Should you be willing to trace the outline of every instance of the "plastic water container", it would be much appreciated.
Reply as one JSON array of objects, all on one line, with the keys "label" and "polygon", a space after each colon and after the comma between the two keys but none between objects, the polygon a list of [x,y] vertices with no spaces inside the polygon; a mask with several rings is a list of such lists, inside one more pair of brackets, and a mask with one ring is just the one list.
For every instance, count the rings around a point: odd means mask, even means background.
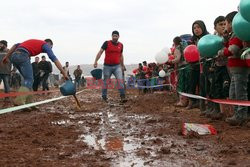
[{"label": "plastic water container", "polygon": [[60,86],[60,92],[61,92],[63,96],[74,95],[76,94],[76,89],[75,84],[71,83],[73,82],[69,80],[68,79],[65,83]]},{"label": "plastic water container", "polygon": [[97,80],[102,79],[102,69],[95,69],[91,71],[91,75]]}]

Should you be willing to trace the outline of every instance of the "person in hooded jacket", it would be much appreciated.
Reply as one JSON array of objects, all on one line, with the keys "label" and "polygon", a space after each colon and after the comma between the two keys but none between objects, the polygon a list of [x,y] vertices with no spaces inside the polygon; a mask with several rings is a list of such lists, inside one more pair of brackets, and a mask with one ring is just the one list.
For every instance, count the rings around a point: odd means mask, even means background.
[{"label": "person in hooded jacket", "polygon": [[[200,95],[202,96],[206,96],[205,89],[204,84],[205,86],[205,77],[203,74],[203,68],[205,67],[201,67],[199,62],[193,62],[195,63],[190,63],[190,76],[189,93],[194,94],[196,94],[196,91],[197,87],[200,88]],[[201,20],[196,20],[192,25],[192,31],[193,35],[191,39],[191,44],[197,45],[199,40],[200,39],[204,36],[208,34],[209,34],[206,28],[205,23]],[[189,98],[189,103],[186,109],[191,109],[199,106],[199,102],[197,100]],[[205,110],[205,102],[206,101],[202,100],[200,102],[200,107],[201,111]],[[205,62],[204,65],[206,62],[205,60]],[[201,75],[200,73],[201,71]]]}]

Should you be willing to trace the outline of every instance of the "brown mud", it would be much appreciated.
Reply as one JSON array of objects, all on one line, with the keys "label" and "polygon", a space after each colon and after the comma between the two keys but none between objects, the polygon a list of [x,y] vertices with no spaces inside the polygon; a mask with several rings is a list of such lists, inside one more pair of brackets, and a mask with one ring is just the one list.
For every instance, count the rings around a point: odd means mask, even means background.
[{"label": "brown mud", "polygon": [[[119,103],[119,96],[116,90],[109,90],[109,95],[108,104],[100,100],[100,90],[85,90],[77,96],[83,109],[77,108],[73,97],[69,97],[58,101],[42,105],[32,109],[17,111],[0,115],[0,166],[42,166],[47,167],[51,166],[102,167],[116,166],[127,167],[155,166],[160,167],[171,166],[250,166],[250,127],[246,126],[240,127],[232,127],[228,125],[223,121],[213,121],[204,117],[200,117],[198,109],[186,110],[182,108],[174,106],[176,99],[176,94],[169,92],[156,92],[149,94],[139,95],[137,90],[127,90],[128,103],[122,104]],[[209,135],[204,136],[192,135],[185,137],[179,134],[183,123],[191,123],[210,124],[214,126],[219,133],[213,136]],[[35,101],[59,96],[59,92],[44,96],[35,96]]]}]

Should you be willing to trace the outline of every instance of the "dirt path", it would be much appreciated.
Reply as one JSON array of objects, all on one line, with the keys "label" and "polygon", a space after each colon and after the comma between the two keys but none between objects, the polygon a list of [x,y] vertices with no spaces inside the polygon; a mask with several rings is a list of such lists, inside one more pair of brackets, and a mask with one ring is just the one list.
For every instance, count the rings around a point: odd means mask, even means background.
[{"label": "dirt path", "polygon": [[[116,98],[118,96],[117,92],[110,90],[111,97],[109,103],[105,103],[100,100],[100,90],[84,90],[84,92],[78,95],[83,109],[77,111],[74,99],[71,97],[55,102],[40,106],[36,110],[28,111],[21,111],[0,115],[0,166],[69,166],[96,167],[101,166],[105,167],[114,166],[128,167],[155,166],[159,167],[166,166],[250,166],[250,127],[230,127],[223,121],[210,121],[209,119],[200,117],[197,108],[189,111],[182,108],[176,108],[174,105],[176,98],[175,94],[167,92],[157,92],[153,94],[139,95],[137,91],[133,90],[128,91],[129,102],[121,106]],[[218,130],[218,135],[214,136],[195,136],[183,137],[180,133],[181,125],[186,122],[191,123],[207,123],[212,125]]]}]

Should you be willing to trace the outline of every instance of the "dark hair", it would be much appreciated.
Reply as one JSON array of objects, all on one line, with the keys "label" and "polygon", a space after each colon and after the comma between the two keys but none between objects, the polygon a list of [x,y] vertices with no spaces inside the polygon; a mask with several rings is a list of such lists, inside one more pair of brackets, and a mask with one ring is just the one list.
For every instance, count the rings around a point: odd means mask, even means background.
[{"label": "dark hair", "polygon": [[147,64],[147,62],[145,61],[143,61],[143,64]]},{"label": "dark hair", "polygon": [[119,32],[116,30],[112,32],[112,36],[113,35],[115,34],[119,36]]},{"label": "dark hair", "polygon": [[53,43],[51,39],[45,39],[44,41],[48,43],[51,43],[53,46]]},{"label": "dark hair", "polygon": [[232,23],[234,16],[239,12],[235,11],[232,11],[234,12],[230,12],[230,13],[226,15],[225,20],[229,22],[230,23]]},{"label": "dark hair", "polygon": [[1,43],[7,47],[7,41],[5,40],[1,40],[0,43]]},{"label": "dark hair", "polygon": [[44,55],[40,58],[46,58]]},{"label": "dark hair", "polygon": [[173,43],[176,45],[180,45],[182,41],[182,39],[178,36],[173,39]]},{"label": "dark hair", "polygon": [[225,17],[223,16],[218,16],[214,21],[214,26],[215,28],[217,24],[223,21],[225,21]]}]

